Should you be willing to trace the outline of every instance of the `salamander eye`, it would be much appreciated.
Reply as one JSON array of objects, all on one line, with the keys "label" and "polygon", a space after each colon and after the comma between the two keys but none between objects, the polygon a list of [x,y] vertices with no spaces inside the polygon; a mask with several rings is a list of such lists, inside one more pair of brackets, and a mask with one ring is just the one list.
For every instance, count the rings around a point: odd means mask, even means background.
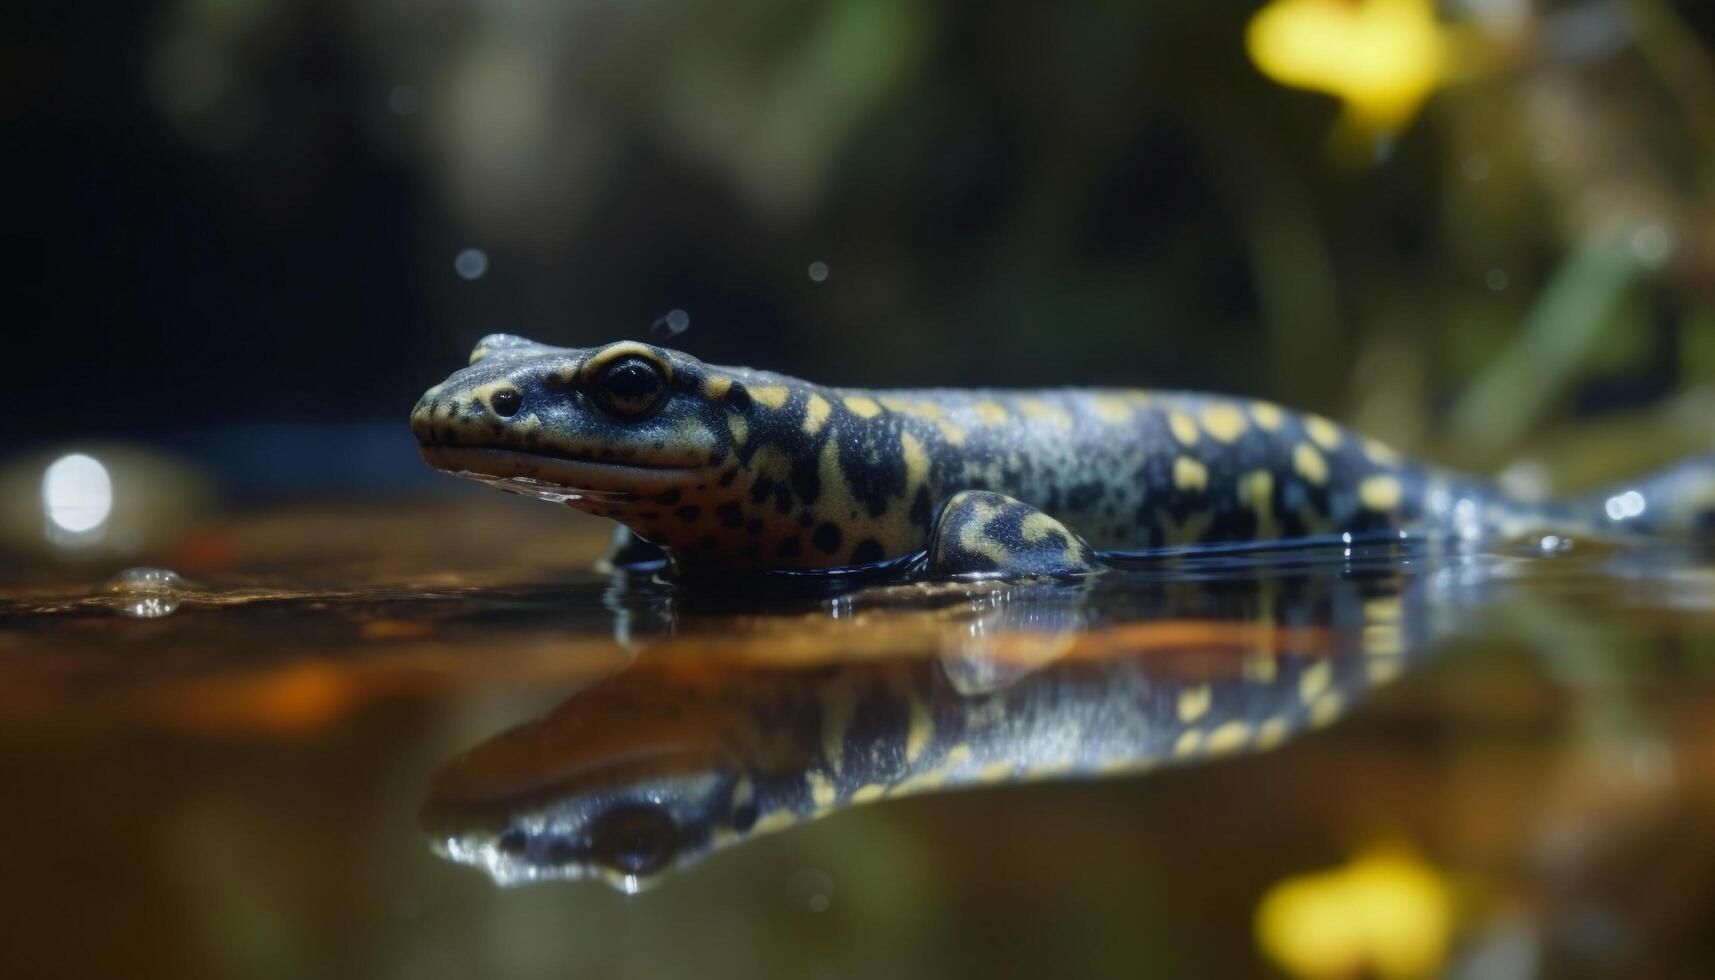
[{"label": "salamander eye", "polygon": [[632,356],[620,359],[602,369],[591,386],[590,395],[600,408],[612,415],[626,419],[639,417],[656,407],[666,391],[666,381],[660,369],[645,358]]},{"label": "salamander eye", "polygon": [[601,863],[624,874],[645,875],[661,869],[673,857],[678,835],[677,827],[670,816],[656,807],[640,805],[623,806],[607,814],[591,829],[591,855]]}]

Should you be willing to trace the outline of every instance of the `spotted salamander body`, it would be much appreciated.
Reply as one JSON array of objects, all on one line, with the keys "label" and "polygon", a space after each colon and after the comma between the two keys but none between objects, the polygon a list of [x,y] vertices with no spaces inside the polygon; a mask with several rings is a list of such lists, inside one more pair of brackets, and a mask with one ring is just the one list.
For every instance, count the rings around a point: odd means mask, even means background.
[{"label": "spotted salamander body", "polygon": [[614,519],[671,557],[680,569],[786,570],[860,566],[923,554],[931,575],[1074,574],[1094,567],[1101,553],[1138,553],[1179,546],[1311,539],[1323,536],[1446,536],[1469,540],[1545,531],[1621,533],[1707,527],[1715,495],[1708,458],[1591,500],[1548,506],[1517,504],[1481,481],[1417,464],[1320,416],[1290,412],[1265,401],[1185,393],[1111,389],[975,390],[864,390],[826,387],[763,371],[707,365],[683,353],[630,341],[589,349],[551,347],[506,334],[483,338],[468,366],[425,393],[412,414],[413,429],[429,464]]}]

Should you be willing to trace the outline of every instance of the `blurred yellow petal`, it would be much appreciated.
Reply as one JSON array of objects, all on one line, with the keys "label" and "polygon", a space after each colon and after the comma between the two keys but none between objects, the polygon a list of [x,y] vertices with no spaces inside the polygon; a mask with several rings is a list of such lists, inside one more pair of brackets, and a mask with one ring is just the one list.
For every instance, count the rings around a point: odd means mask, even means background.
[{"label": "blurred yellow petal", "polygon": [[1367,850],[1341,869],[1284,879],[1264,894],[1256,918],[1257,941],[1265,954],[1289,974],[1309,980],[1324,980],[1368,974],[1391,980],[1415,980],[1439,972],[1451,941],[1453,925],[1452,890],[1443,876],[1412,850],[1395,845],[1380,845]]},{"label": "blurred yellow petal", "polygon": [[1248,24],[1246,42],[1250,57],[1264,75],[1283,85],[1332,94],[1341,100],[1347,114],[1344,123],[1383,137],[1406,126],[1431,94],[1444,80],[1449,59],[1447,33],[1436,18],[1433,0],[1277,0],[1259,11]]}]

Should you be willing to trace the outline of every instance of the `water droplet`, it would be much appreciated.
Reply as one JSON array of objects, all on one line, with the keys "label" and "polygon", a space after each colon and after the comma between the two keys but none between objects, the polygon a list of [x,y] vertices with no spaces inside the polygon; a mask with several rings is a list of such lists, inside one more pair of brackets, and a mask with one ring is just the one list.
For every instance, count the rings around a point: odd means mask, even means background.
[{"label": "water droplet", "polygon": [[454,263],[455,272],[463,279],[473,281],[480,278],[489,270],[489,259],[484,251],[474,248],[468,248],[459,252],[455,258]]},{"label": "water droplet", "polygon": [[824,262],[819,260],[810,263],[808,267],[808,275],[812,282],[819,283],[825,282],[828,279],[830,272],[829,266]]},{"label": "water droplet", "polygon": [[1496,292],[1504,291],[1510,283],[1510,278],[1504,270],[1499,268],[1492,268],[1486,273],[1484,281],[1488,288]]},{"label": "water droplet", "polygon": [[684,333],[690,327],[690,316],[685,310],[674,308],[663,316],[656,319],[651,325],[651,334],[658,338],[669,338]]},{"label": "water droplet", "polygon": [[194,586],[171,570],[151,567],[135,567],[119,572],[106,583],[104,590],[117,599],[114,608],[118,614],[134,618],[160,618],[176,611],[186,594],[195,590]]}]

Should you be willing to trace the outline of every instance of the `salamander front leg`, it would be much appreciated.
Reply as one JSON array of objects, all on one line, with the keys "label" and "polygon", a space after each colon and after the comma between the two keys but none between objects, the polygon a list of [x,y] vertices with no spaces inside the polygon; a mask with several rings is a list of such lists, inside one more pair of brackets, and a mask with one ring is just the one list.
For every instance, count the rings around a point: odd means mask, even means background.
[{"label": "salamander front leg", "polygon": [[964,491],[946,500],[930,536],[927,572],[936,578],[994,578],[1069,577],[1090,574],[1100,567],[1094,553],[1082,539],[1046,513],[1010,497],[987,491]]}]

